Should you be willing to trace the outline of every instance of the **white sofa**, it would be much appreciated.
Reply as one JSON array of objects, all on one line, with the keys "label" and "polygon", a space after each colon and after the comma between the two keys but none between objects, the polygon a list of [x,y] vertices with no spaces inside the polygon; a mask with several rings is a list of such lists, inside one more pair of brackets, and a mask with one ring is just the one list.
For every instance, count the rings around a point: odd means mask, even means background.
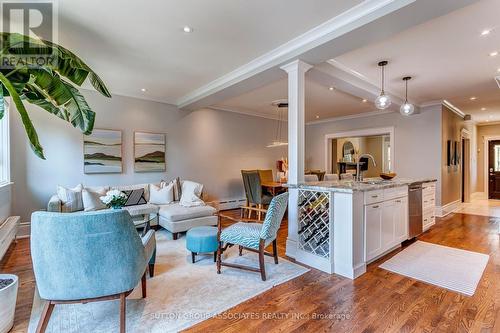
[{"label": "white sofa", "polygon": [[[198,226],[213,226],[217,225],[217,210],[213,207],[208,205],[189,207],[181,206],[178,201],[164,205],[156,205],[149,203],[150,184],[133,185],[109,187],[109,189],[114,189],[122,191],[144,188],[144,196],[148,204],[125,207],[133,217],[141,217],[145,215],[158,215],[158,222],[153,220],[151,224],[153,226],[158,224],[173,234],[174,239],[178,239],[178,233],[187,231],[192,228]],[[62,212],[62,204],[57,195],[53,195],[48,204],[47,210],[54,212]]]}]

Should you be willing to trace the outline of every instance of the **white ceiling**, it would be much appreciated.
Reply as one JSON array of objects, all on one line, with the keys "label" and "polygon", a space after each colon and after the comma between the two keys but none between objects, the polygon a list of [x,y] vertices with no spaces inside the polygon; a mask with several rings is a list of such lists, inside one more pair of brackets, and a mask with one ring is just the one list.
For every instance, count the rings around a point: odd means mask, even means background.
[{"label": "white ceiling", "polygon": [[[58,42],[83,58],[92,68],[98,72],[113,93],[166,102],[174,103],[182,96],[206,84],[335,16],[358,4],[362,0],[271,0],[206,0],[152,0],[148,1],[90,0],[59,0],[59,33]],[[188,34],[182,32],[185,25],[191,26],[195,32]],[[141,92],[141,88],[146,88],[147,92]]]},{"label": "white ceiling", "polygon": [[[328,86],[322,85],[307,77],[306,74],[306,98],[305,102],[306,114],[306,121],[308,122],[335,117],[341,117],[366,112],[373,111],[373,105],[371,102],[363,103],[362,99],[335,89],[331,91]],[[287,98],[287,80],[283,79],[273,83],[233,98],[224,101],[212,107],[219,109],[256,115],[268,118],[277,118],[277,108],[271,104],[274,101]]]},{"label": "white ceiling", "polygon": [[[479,122],[500,120],[500,90],[493,77],[500,74],[500,54],[496,57],[490,57],[489,52],[500,51],[500,25],[497,17],[500,12],[500,0],[483,0],[476,3],[409,29],[381,42],[364,47],[335,58],[335,60],[366,77],[368,81],[380,84],[380,72],[376,62],[388,59],[389,63],[386,70],[387,90],[400,96],[404,96],[404,85],[400,78],[407,75],[415,77],[410,81],[410,100],[419,104],[446,99]],[[481,36],[481,32],[486,29],[493,29],[489,36]],[[474,102],[469,99],[473,96],[478,97]],[[487,107],[486,111],[480,110]]]},{"label": "white ceiling", "polygon": [[[421,106],[447,100],[467,114],[471,114],[474,120],[481,122],[500,121],[500,89],[493,77],[500,74],[500,54],[496,57],[490,57],[489,53],[500,50],[500,26],[498,19],[500,0],[483,0],[476,3],[411,28],[382,41],[374,43],[334,58],[334,62],[369,84],[380,87],[380,69],[376,64],[381,60],[388,60],[389,64],[386,69],[386,90],[399,97],[404,98],[404,76],[414,77],[409,83],[409,101]],[[324,84],[308,79],[306,85],[306,121],[315,121],[317,114],[322,119],[366,113],[375,110],[372,103],[360,103],[361,95],[357,98],[337,91],[330,92]],[[219,103],[217,107],[233,110],[247,112],[263,116],[271,116],[277,113],[270,104],[273,100],[286,97],[286,80],[281,80],[237,97],[232,98]],[[481,32],[486,29],[493,29],[489,35],[481,37]],[[326,64],[320,64],[315,68],[330,66]],[[477,97],[475,101],[469,100],[472,96]]]}]

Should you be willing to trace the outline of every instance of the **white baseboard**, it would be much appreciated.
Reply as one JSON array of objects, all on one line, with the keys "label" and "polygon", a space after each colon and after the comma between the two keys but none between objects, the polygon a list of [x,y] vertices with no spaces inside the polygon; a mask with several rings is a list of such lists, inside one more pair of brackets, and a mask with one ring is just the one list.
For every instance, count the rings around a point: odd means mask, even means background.
[{"label": "white baseboard", "polygon": [[481,200],[482,199],[488,199],[487,193],[485,192],[475,192],[471,194],[471,199]]},{"label": "white baseboard", "polygon": [[228,210],[240,208],[240,207],[245,205],[246,203],[246,199],[242,198],[238,199],[225,199],[217,201],[208,202],[206,203],[210,205],[217,208],[217,210]]},{"label": "white baseboard", "polygon": [[437,206],[436,208],[435,215],[438,217],[443,217],[457,210],[461,207],[461,203],[460,200],[456,200],[443,206]]},{"label": "white baseboard", "polygon": [[286,253],[285,251],[286,256],[291,257],[289,258],[294,258],[296,257],[297,245],[297,241],[289,238],[287,238],[286,243]]}]

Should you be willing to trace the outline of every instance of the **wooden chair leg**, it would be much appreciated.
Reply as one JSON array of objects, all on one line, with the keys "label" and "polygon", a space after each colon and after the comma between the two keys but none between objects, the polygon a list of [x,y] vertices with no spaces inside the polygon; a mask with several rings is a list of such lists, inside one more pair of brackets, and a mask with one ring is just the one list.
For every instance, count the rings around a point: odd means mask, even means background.
[{"label": "wooden chair leg", "polygon": [[44,333],[46,329],[55,305],[51,301],[47,301],[45,305],[37,326],[36,333]]},{"label": "wooden chair leg", "polygon": [[[259,210],[257,214],[257,220],[260,221],[261,219],[261,214],[262,214],[260,210]],[[258,205],[257,206],[258,209],[262,209],[262,204],[260,204]]]},{"label": "wooden chair leg", "polygon": [[276,239],[275,239],[272,244],[273,244],[273,253],[275,264],[278,264],[278,258],[277,243]]},{"label": "wooden chair leg", "polygon": [[151,279],[154,275],[154,270],[155,264],[149,264],[149,275]]},{"label": "wooden chair leg", "polygon": [[195,252],[191,252],[192,262],[194,265],[195,261],[196,253]]},{"label": "wooden chair leg", "polygon": [[127,294],[124,293],[120,294],[120,333],[126,333],[126,295]]},{"label": "wooden chair leg", "polygon": [[146,293],[147,289],[146,286],[146,272],[145,272],[142,277],[141,281],[142,289],[142,298],[146,298]]},{"label": "wooden chair leg", "polygon": [[242,256],[243,247],[241,246],[239,246],[239,256]]},{"label": "wooden chair leg", "polygon": [[261,240],[259,246],[259,263],[261,275],[262,280],[265,281],[266,281],[265,264],[264,256],[265,246],[264,240]]},{"label": "wooden chair leg", "polygon": [[219,246],[217,252],[217,274],[221,274],[221,254],[223,243],[221,242],[219,242]]},{"label": "wooden chair leg", "polygon": [[215,251],[214,254],[214,262],[218,261],[217,260],[217,251]]},{"label": "wooden chair leg", "polygon": [[178,238],[178,233],[172,233],[173,237],[173,240],[177,240]]}]

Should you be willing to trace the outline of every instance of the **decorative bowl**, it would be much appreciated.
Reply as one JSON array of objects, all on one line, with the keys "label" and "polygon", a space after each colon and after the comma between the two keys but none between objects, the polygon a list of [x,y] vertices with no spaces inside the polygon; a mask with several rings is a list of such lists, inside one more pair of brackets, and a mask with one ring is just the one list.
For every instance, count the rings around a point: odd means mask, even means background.
[{"label": "decorative bowl", "polygon": [[380,176],[382,179],[387,180],[392,180],[395,176],[396,178],[396,173],[381,173]]}]

